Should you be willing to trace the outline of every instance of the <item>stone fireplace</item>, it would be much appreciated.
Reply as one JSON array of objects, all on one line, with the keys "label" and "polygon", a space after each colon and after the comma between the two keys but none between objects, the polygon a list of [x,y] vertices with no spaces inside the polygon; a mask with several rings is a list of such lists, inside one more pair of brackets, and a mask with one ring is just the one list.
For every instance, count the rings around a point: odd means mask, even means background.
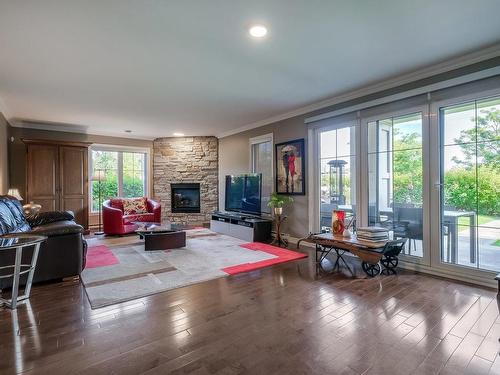
[{"label": "stone fireplace", "polygon": [[153,188],[154,196],[162,205],[162,220],[197,225],[209,222],[212,212],[218,209],[218,139],[214,137],[177,137],[173,138],[159,138],[154,140],[153,147]]}]

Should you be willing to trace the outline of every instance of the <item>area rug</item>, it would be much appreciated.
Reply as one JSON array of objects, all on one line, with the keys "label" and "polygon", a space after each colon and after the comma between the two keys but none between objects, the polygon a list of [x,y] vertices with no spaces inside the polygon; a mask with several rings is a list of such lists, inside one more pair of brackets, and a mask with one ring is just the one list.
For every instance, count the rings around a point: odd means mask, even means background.
[{"label": "area rug", "polygon": [[272,265],[306,257],[303,253],[296,252],[257,242],[250,243],[231,237],[213,232],[203,227],[187,231],[186,247],[162,251],[145,251],[143,242],[138,241],[132,244],[108,246],[90,246],[87,256],[87,262],[90,266],[83,271],[81,278],[91,305],[93,309],[110,305],[205,281],[258,269]]}]

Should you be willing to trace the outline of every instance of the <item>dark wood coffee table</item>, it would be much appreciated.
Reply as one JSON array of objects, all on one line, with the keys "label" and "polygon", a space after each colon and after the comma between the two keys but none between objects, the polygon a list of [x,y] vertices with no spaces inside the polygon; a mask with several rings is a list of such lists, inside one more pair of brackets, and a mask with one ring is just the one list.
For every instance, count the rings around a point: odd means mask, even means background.
[{"label": "dark wood coffee table", "polygon": [[140,223],[144,225],[135,231],[141,239],[144,239],[145,247],[145,251],[152,251],[172,249],[181,248],[186,246],[186,232],[182,230],[183,226],[173,225],[163,225],[156,223]]}]

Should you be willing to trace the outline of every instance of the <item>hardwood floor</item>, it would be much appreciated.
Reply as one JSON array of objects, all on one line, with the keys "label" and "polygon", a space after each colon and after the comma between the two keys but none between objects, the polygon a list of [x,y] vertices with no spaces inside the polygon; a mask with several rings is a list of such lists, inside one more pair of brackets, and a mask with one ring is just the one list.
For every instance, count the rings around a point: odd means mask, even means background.
[{"label": "hardwood floor", "polygon": [[499,308],[495,291],[404,271],[396,276],[381,276],[371,279],[359,278],[353,279],[341,274],[325,275],[318,279],[311,278],[311,260],[304,260],[254,272],[207,282],[92,311],[83,287],[76,281],[34,286],[30,303],[15,310],[0,309],[0,373],[59,374],[329,374],[475,374],[500,373],[499,341],[500,331]]}]

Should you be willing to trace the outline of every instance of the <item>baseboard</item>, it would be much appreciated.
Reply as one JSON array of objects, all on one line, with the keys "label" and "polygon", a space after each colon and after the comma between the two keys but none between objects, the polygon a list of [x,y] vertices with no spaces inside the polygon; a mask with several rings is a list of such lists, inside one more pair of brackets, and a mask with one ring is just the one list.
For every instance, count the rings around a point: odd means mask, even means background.
[{"label": "baseboard", "polygon": [[428,266],[410,262],[401,261],[399,266],[404,269],[410,270],[423,273],[463,282],[470,284],[482,286],[490,288],[497,289],[497,281],[492,278],[487,278],[461,274],[440,269],[433,268]]},{"label": "baseboard", "polygon": [[[497,281],[492,278],[488,278],[466,275],[454,272],[450,272],[446,270],[434,268],[428,266],[410,262],[401,261],[399,265],[401,268],[413,271],[431,275],[475,285],[496,289],[497,287]],[[300,239],[295,237],[289,236],[288,239],[290,244],[296,244]],[[314,249],[315,245],[308,242],[304,242],[300,245]]]}]

